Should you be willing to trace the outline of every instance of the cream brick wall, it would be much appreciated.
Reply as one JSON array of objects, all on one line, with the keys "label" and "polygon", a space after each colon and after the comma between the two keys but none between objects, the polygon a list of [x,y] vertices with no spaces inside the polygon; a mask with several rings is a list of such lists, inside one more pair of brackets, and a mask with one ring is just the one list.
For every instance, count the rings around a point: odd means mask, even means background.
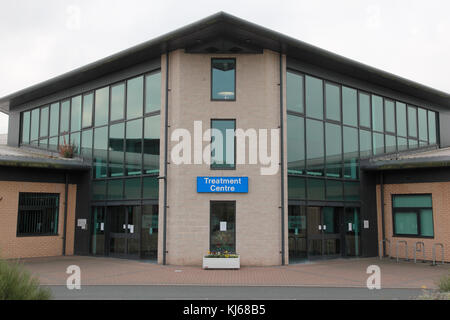
[{"label": "cream brick wall", "polygon": [[[395,257],[395,245],[398,240],[406,240],[408,244],[408,257],[413,260],[415,242],[419,241],[423,241],[425,245],[426,259],[432,261],[432,248],[434,243],[443,243],[445,248],[445,261],[450,262],[450,256],[450,182],[441,182],[437,183],[422,183],[400,184],[390,184],[384,185],[385,229],[386,238],[391,241],[392,247],[391,255]],[[422,193],[432,193],[434,233],[434,239],[420,238],[393,237],[392,202],[392,194],[419,194]],[[378,240],[382,240],[381,200],[381,190],[380,185],[377,185],[377,201],[378,223],[379,227],[378,234]],[[405,258],[405,248],[404,244],[399,244],[399,258]],[[437,248],[436,253],[438,261],[442,258],[440,248]],[[424,253],[418,252],[418,259],[422,259]]]},{"label": "cream brick wall", "polygon": [[[179,165],[169,164],[168,169],[167,252],[167,263],[175,265],[201,265],[203,256],[209,249],[210,200],[236,200],[236,248],[241,257],[241,265],[281,265],[281,211],[280,207],[281,197],[281,169],[277,174],[269,176],[260,176],[260,165],[237,165],[236,170],[210,170],[209,165]],[[279,128],[279,92],[279,54],[266,50],[261,54],[224,55],[188,54],[181,50],[170,52],[169,77],[169,137],[176,128],[186,128],[193,134],[194,121],[203,121],[203,131],[210,128],[210,119],[236,119],[236,128],[274,129]],[[211,57],[236,57],[236,101],[230,102],[210,101],[210,89]],[[196,176],[249,176],[249,194],[197,194],[196,189]],[[163,183],[160,183],[160,224],[158,262],[162,263],[163,223]],[[165,55],[161,61],[163,88],[165,87]],[[164,125],[161,126],[161,154],[164,155]],[[169,163],[171,148],[176,142],[169,142]],[[164,157],[161,155],[161,169],[163,174]],[[162,96],[163,107],[165,94],[163,89]],[[164,106],[161,120],[164,124]],[[287,226],[287,206],[285,218]],[[203,143],[204,148],[208,143]]]},{"label": "cream brick wall", "polygon": [[[0,182],[0,257],[6,259],[51,256],[57,256],[62,255],[63,239],[64,209],[65,184],[38,183],[1,181]],[[57,193],[60,194],[60,199],[58,225],[58,236],[29,237],[16,237],[18,213],[19,192]],[[76,185],[69,185],[68,194],[67,234],[66,247],[66,255],[73,255],[75,223],[76,191]]]}]

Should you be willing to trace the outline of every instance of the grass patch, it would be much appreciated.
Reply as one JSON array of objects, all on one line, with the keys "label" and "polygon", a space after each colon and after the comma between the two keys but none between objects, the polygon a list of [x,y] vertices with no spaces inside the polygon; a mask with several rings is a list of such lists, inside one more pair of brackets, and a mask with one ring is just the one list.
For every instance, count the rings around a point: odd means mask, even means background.
[{"label": "grass patch", "polygon": [[50,289],[41,287],[40,286],[38,279],[34,278],[29,271],[25,270],[23,266],[16,262],[14,263],[10,263],[0,259],[0,300],[47,300],[51,299],[51,294]]}]

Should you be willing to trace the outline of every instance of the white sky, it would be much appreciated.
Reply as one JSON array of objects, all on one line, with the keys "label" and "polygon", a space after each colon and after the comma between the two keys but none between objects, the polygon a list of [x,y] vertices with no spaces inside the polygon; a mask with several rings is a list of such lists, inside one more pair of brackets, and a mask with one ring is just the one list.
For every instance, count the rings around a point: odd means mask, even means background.
[{"label": "white sky", "polygon": [[[225,1],[203,0],[178,1],[168,0],[38,0],[0,1],[0,97],[9,94],[166,33],[220,11],[224,11],[268,28],[355,60],[446,92],[450,92],[450,80],[447,73],[450,68],[450,20],[448,16],[450,1],[442,0],[380,0],[376,1],[356,0],[327,1],[315,0],[281,0],[277,1],[251,0]],[[7,133],[7,116],[0,112],[0,133]]]}]

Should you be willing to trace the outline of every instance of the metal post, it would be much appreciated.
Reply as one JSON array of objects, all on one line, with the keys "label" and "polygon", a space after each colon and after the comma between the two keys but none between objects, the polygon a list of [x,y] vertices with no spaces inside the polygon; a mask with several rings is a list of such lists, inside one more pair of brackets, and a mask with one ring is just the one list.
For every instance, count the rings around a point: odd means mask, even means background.
[{"label": "metal post", "polygon": [[408,246],[407,241],[403,240],[401,240],[396,242],[396,256],[397,262],[399,262],[398,251],[398,247],[400,243],[404,243],[405,245],[405,260],[408,261],[409,261],[408,256]]},{"label": "metal post", "polygon": [[432,247],[433,255],[433,265],[436,265],[436,246],[440,246],[441,248],[442,264],[446,263],[444,261],[444,245],[441,243],[436,243],[434,244],[433,245],[433,249]]},{"label": "metal post", "polygon": [[[385,255],[385,248],[386,248],[385,244],[386,242],[389,246],[389,252],[388,257],[391,258],[391,244],[390,240],[386,239],[382,239],[384,240],[380,240],[379,245],[379,255],[380,261]],[[383,254],[380,253],[383,252]]]},{"label": "metal post", "polygon": [[425,246],[424,242],[420,241],[416,241],[418,242],[415,242],[414,257],[414,263],[416,263],[417,259],[417,252],[421,250],[423,251],[423,261],[421,262],[425,262]]}]

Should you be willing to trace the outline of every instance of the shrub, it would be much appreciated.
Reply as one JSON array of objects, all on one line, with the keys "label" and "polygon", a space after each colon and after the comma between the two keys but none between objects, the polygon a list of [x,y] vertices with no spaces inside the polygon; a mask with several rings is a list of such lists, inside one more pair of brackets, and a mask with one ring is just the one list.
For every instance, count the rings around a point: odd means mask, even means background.
[{"label": "shrub", "polygon": [[46,300],[51,299],[50,289],[40,287],[39,282],[36,278],[33,278],[31,274],[20,265],[17,263],[8,263],[0,259],[0,300]]},{"label": "shrub", "polygon": [[441,277],[438,283],[439,291],[442,293],[449,293],[450,291],[450,275],[446,275]]},{"label": "shrub", "polygon": [[77,148],[75,144],[68,144],[66,141],[65,136],[63,144],[59,145],[59,153],[62,157],[67,158],[73,158],[74,155],[77,150]]}]

